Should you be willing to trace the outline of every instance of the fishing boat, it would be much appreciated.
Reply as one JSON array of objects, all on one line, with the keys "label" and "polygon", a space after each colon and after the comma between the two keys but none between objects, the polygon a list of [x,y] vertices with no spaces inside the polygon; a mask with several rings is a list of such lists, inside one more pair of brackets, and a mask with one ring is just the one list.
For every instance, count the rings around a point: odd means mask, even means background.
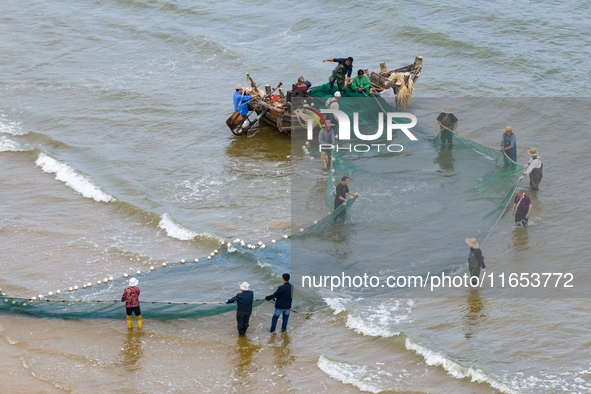
[{"label": "fishing boat", "polygon": [[[264,90],[259,87],[248,73],[247,79],[251,86],[246,90],[246,94],[258,93],[258,97],[254,97],[247,103],[249,112],[244,118],[235,112],[226,122],[235,135],[246,135],[251,128],[260,120],[275,128],[280,132],[290,135],[292,126],[292,98],[304,96],[306,94],[296,89],[294,84],[288,92],[283,89],[281,81],[274,89],[269,85],[264,85]],[[409,103],[415,84],[422,72],[423,60],[422,56],[417,56],[412,64],[391,70],[387,68],[385,62],[380,63],[380,72],[364,70],[370,79],[373,88],[382,88],[386,80],[392,81],[396,99],[397,109],[404,110]]]}]

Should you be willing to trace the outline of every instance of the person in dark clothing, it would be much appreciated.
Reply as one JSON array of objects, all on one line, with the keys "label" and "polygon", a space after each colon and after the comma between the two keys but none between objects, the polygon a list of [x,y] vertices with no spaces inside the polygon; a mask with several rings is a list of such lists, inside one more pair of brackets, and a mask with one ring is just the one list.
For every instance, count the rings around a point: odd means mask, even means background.
[{"label": "person in dark clothing", "polygon": [[533,190],[539,190],[539,185],[542,179],[543,175],[543,164],[539,156],[539,152],[534,148],[532,148],[527,151],[527,154],[531,157],[527,164],[525,171],[522,175],[525,176],[529,175],[530,179],[530,188]]},{"label": "person in dark clothing", "polygon": [[[340,183],[336,186],[335,193],[334,209],[336,210],[338,207],[344,204],[346,205],[346,198],[347,194],[356,197],[358,196],[358,193],[354,193],[349,191],[348,185],[349,181],[349,177],[343,176]],[[339,214],[334,220],[335,221],[346,213],[343,209],[343,213]]]},{"label": "person in dark clothing", "polygon": [[349,178],[348,176],[343,176],[340,183],[336,187],[336,193],[334,205],[334,209],[338,208],[342,204],[346,203],[346,194],[356,197],[359,195],[356,193],[350,192],[348,188]]},{"label": "person in dark clothing", "polygon": [[241,293],[236,294],[234,297],[226,301],[226,304],[237,303],[237,313],[236,311],[237,328],[240,335],[245,335],[246,331],[249,326],[249,319],[251,315],[253,306],[254,294],[253,292],[249,290],[249,286],[248,282],[243,282],[240,286]]},{"label": "person in dark clothing", "polygon": [[453,133],[457,133],[458,119],[453,113],[450,107],[445,107],[445,109],[441,112],[437,118],[438,125],[440,126],[440,137],[442,144],[453,144]]},{"label": "person in dark clothing", "polygon": [[468,261],[468,265],[471,278],[471,286],[478,286],[478,279],[480,275],[480,268],[485,269],[484,259],[480,248],[475,238],[468,238],[464,240],[470,247],[470,252]]},{"label": "person in dark clothing", "polygon": [[282,274],[283,285],[279,286],[273,294],[265,297],[265,300],[275,300],[275,310],[272,319],[272,324],[270,330],[271,334],[275,331],[279,316],[282,315],[282,325],[281,329],[284,333],[286,331],[292,304],[293,294],[294,289],[293,285],[289,283],[290,278],[290,274],[286,273]]},{"label": "person in dark clothing", "polygon": [[528,222],[532,205],[530,197],[522,191],[518,191],[514,199],[514,206],[512,212],[515,218],[515,224],[518,226],[526,226],[529,224]]},{"label": "person in dark clothing", "polygon": [[338,64],[333,71],[332,75],[329,77],[330,87],[332,90],[336,81],[338,89],[341,93],[344,91],[345,86],[351,82],[351,78],[353,67],[353,60],[352,56],[347,58],[332,58],[324,59],[323,62],[337,62]]}]

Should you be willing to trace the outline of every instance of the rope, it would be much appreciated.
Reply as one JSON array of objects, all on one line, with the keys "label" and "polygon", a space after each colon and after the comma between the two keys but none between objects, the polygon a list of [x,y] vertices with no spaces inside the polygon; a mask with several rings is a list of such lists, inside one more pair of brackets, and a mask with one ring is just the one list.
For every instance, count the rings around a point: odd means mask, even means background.
[{"label": "rope", "polygon": [[[46,298],[42,299],[38,299],[34,300],[30,298],[26,298],[9,296],[2,296],[2,298],[6,299],[22,301],[37,302],[71,303],[119,303],[123,301],[117,300],[83,300],[79,299],[75,300],[58,300]],[[148,304],[152,304],[185,305],[217,305],[226,304],[222,300],[221,302],[217,301],[210,302],[204,301],[141,301],[141,303]],[[265,301],[265,299],[254,299],[254,301]]]}]

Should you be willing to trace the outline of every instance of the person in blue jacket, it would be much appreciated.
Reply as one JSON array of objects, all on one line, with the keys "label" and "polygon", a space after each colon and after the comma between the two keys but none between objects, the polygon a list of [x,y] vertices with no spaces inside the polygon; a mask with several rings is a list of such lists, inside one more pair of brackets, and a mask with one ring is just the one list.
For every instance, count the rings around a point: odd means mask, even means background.
[{"label": "person in blue jacket", "polygon": [[281,329],[283,333],[286,331],[292,304],[293,294],[294,289],[293,285],[289,283],[290,278],[290,274],[285,273],[282,275],[283,285],[279,286],[273,294],[265,297],[265,300],[275,300],[275,310],[272,319],[272,323],[270,331],[271,333],[275,332],[276,326],[280,315],[282,315],[282,325]]},{"label": "person in blue jacket", "polygon": [[246,116],[248,112],[248,107],[247,102],[251,100],[252,98],[258,95],[250,95],[244,94],[243,86],[237,85],[236,90],[233,97],[234,109],[239,112],[242,117]]}]

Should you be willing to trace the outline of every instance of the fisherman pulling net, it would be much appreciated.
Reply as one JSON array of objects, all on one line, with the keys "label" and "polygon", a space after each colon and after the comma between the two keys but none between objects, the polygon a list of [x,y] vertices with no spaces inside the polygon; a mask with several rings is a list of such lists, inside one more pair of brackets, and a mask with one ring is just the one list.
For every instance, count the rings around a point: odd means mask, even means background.
[{"label": "fisherman pulling net", "polygon": [[[340,124],[333,126],[336,141],[328,173],[322,173],[326,205],[321,203],[318,183],[311,182],[310,176],[320,157],[320,145],[317,141],[318,123],[313,122],[314,134],[310,137],[308,124],[292,123],[292,216],[294,223],[292,245],[292,260],[298,262],[294,271],[302,275],[323,277],[340,272],[347,274],[409,274],[425,278],[427,273],[454,272],[464,267],[464,257],[461,251],[461,241],[473,234],[482,242],[500,220],[518,183],[522,170],[497,148],[492,148],[453,133],[453,148],[441,143],[440,138],[420,127],[410,129],[418,139],[412,141],[399,129],[393,130],[391,140],[386,137],[388,104],[377,97],[344,97],[338,100],[339,108],[349,119],[347,138],[340,138],[344,132]],[[335,209],[326,215],[325,207],[331,205],[334,198],[330,193],[343,175],[351,176],[351,185],[363,196],[358,200],[351,200],[343,210],[348,216],[347,223],[340,225],[334,219],[343,213]],[[323,114],[328,92],[309,99],[301,107],[305,113],[305,105]],[[304,146],[304,155],[314,160],[298,160]],[[407,119],[394,118],[394,123],[408,123]],[[386,149],[396,145],[403,148],[396,152]],[[459,240],[460,246],[453,246]]]},{"label": "fisherman pulling net", "polygon": [[[481,244],[501,218],[522,172],[522,168],[511,161],[497,148],[491,148],[454,133],[453,149],[442,145],[439,138],[417,126],[411,130],[419,139],[412,142],[399,130],[393,132],[392,140],[377,138],[375,144],[397,144],[405,148],[397,153],[374,149],[363,151],[345,148],[332,153],[327,171],[315,183],[320,153],[314,137],[306,141],[308,119],[318,128],[327,124],[323,112],[327,97],[307,99],[307,108],[301,106],[302,124],[294,124],[293,142],[292,205],[293,236],[263,245],[232,241],[198,263],[189,258],[153,268],[143,265],[139,273],[134,271],[78,283],[70,289],[44,289],[39,296],[1,297],[0,311],[38,316],[66,318],[121,317],[126,313],[120,295],[133,275],[140,281],[142,288],[142,316],[151,319],[168,319],[207,316],[235,309],[223,302],[236,284],[228,284],[220,271],[238,268],[255,292],[255,306],[262,302],[259,297],[273,289],[280,274],[291,269],[295,279],[305,273],[352,272],[423,275],[427,272],[453,272],[464,265],[463,251],[452,243],[474,234]],[[344,98],[339,101],[339,107],[353,119],[352,112],[357,112],[358,130],[366,136],[376,132],[377,113],[392,108],[380,98]],[[333,192],[343,176],[350,176],[352,187],[362,195],[361,201],[352,195],[335,209]],[[324,305],[316,292],[305,293],[296,309],[315,310]],[[340,132],[338,123],[329,126],[336,136]],[[336,145],[356,143],[336,138]]]}]

